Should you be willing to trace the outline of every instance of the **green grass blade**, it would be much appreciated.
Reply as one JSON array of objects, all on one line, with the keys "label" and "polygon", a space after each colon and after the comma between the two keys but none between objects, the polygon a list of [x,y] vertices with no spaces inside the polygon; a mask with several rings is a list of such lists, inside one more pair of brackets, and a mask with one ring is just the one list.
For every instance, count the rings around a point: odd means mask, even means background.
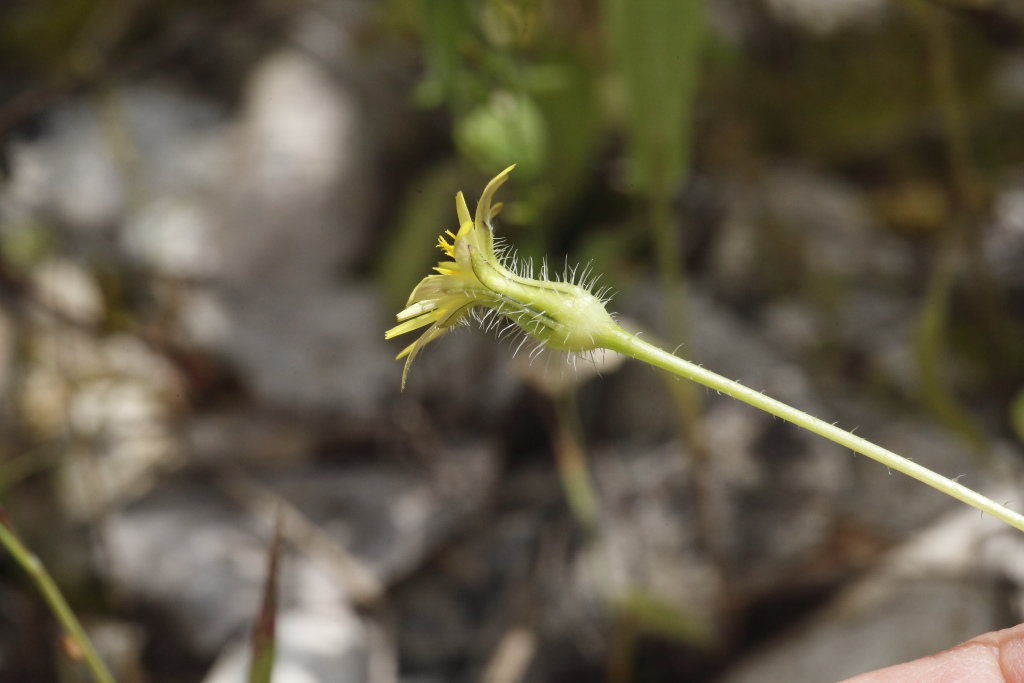
[{"label": "green grass blade", "polygon": [[252,654],[249,676],[249,683],[271,683],[275,654],[278,581],[280,563],[283,517],[278,513],[274,537],[268,552],[268,567],[262,603],[253,628],[251,640]]}]

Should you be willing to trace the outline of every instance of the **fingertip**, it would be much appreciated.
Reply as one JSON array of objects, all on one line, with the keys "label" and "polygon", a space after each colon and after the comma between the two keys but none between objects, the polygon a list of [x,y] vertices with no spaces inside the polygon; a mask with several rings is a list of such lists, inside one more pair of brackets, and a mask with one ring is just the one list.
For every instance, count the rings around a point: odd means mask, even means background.
[{"label": "fingertip", "polygon": [[992,648],[998,652],[998,660],[999,668],[1005,681],[1012,683],[1024,682],[1024,624],[1018,624],[1017,626],[982,635],[968,643],[976,643]]}]

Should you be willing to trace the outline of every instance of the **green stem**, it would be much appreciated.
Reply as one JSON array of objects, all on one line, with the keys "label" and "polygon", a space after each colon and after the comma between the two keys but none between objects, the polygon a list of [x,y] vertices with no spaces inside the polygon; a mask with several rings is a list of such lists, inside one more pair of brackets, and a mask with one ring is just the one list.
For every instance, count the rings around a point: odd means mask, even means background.
[{"label": "green stem", "polygon": [[588,470],[578,409],[573,388],[568,388],[553,397],[556,414],[556,441],[555,448],[556,460],[566,497],[571,511],[576,518],[585,528],[588,533],[594,534],[598,527],[599,508],[597,495]]},{"label": "green stem", "polygon": [[114,678],[98,654],[93,645],[44,565],[21,541],[18,537],[6,524],[6,519],[0,518],[0,543],[8,550],[15,560],[28,574],[37,587],[57,619],[79,648],[96,683],[116,683]]},{"label": "green stem", "polygon": [[648,363],[672,373],[694,381],[784,419],[909,476],[998,519],[1024,532],[1024,515],[1015,512],[950,479],[855,435],[772,398],[675,356],[634,336],[620,328],[612,328],[603,334],[598,342],[601,346]]}]

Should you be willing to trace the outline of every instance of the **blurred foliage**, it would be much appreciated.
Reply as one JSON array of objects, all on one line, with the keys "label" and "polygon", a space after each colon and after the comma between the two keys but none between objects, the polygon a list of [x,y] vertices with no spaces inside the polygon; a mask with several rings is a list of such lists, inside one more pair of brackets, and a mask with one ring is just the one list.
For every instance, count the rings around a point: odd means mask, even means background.
[{"label": "blurred foliage", "polygon": [[17,273],[25,273],[40,262],[53,251],[56,245],[57,239],[51,227],[34,221],[26,221],[6,226],[0,234],[0,256],[7,267]]},{"label": "blurred foliage", "polygon": [[643,193],[655,198],[671,197],[679,186],[682,175],[688,168],[691,154],[692,112],[698,84],[704,36],[703,0],[645,0],[637,3],[627,0],[606,0],[604,23],[609,39],[615,70],[620,79],[629,145],[629,169],[627,182]]},{"label": "blurred foliage", "polygon": [[664,600],[640,587],[634,587],[623,595],[617,603],[620,618],[626,622],[636,631],[707,648],[714,646],[718,634],[702,618],[666,604]]},{"label": "blurred foliage", "polygon": [[244,82],[245,73],[267,48],[279,41],[285,20],[299,8],[298,3],[263,3],[247,0],[15,0],[5,4],[0,15],[0,140],[4,139],[12,128],[29,123],[60,99],[88,88],[115,83],[130,76],[141,77],[160,71],[220,98],[234,99]]},{"label": "blurred foliage", "polygon": [[460,123],[454,134],[456,145],[460,152],[481,168],[502,168],[517,162],[517,170],[526,178],[533,179],[546,167],[547,139],[545,123],[537,106],[530,97],[516,96],[506,92],[495,92],[487,103],[471,111]]},{"label": "blurred foliage", "polygon": [[[404,0],[391,3],[391,13],[422,40],[425,72],[416,94],[421,106],[443,110],[450,118],[454,151],[480,180],[517,161],[515,201],[503,216],[506,233],[524,256],[583,257],[617,284],[642,262],[659,261],[664,283],[679,280],[668,272],[686,259],[690,218],[673,214],[693,168],[705,175],[753,180],[771,158],[798,158],[843,175],[863,187],[882,226],[919,241],[925,254],[936,251],[950,226],[966,219],[957,213],[967,196],[981,212],[966,220],[983,224],[985,203],[993,184],[1024,157],[1024,134],[1018,124],[1022,105],[1000,99],[993,73],[1024,40],[1024,21],[998,3],[982,4],[893,2],[878,16],[818,34],[776,17],[764,4],[722,5],[715,28],[709,28],[702,2],[607,0],[603,3]],[[935,397],[943,386],[932,369],[965,347],[945,348],[946,338],[1020,339],[1021,325],[1006,315],[976,310],[965,318],[949,316],[951,297],[979,288],[959,271],[940,296],[922,297],[922,328],[929,331],[919,353]],[[429,263],[432,257],[410,253],[430,243],[403,235],[422,230],[411,212],[403,211],[395,241],[409,245],[405,263]],[[761,240],[764,266],[792,263],[792,245],[775,235]],[[761,294],[804,286],[796,270],[785,265],[786,276],[767,279]],[[948,396],[935,398],[941,413],[969,435],[969,422]],[[1008,341],[1002,355],[1012,377],[1024,376],[1024,361]],[[970,148],[969,188],[959,179],[964,163],[947,161],[958,145]],[[931,74],[947,59],[952,89],[943,92]],[[932,17],[949,54],[937,54],[924,17]],[[950,93],[965,140],[946,124]],[[421,196],[431,185],[430,172],[410,187],[408,196]]]},{"label": "blurred foliage", "polygon": [[455,162],[447,162],[427,170],[418,180],[413,191],[408,191],[399,206],[395,221],[398,229],[395,235],[385,244],[380,256],[375,276],[393,307],[402,307],[415,286],[437,262],[437,250],[424,250],[423,245],[435,244],[438,235],[457,227],[454,196],[463,186],[466,175]]},{"label": "blurred foliage", "polygon": [[1020,390],[1010,405],[1010,417],[1013,428],[1019,441],[1024,444],[1024,390]]},{"label": "blurred foliage", "polygon": [[[521,163],[514,181],[531,185],[528,210],[508,216],[543,222],[545,236],[537,245],[563,249],[568,207],[578,205],[594,178],[596,163],[622,140],[627,149],[622,177],[609,177],[614,187],[676,197],[693,158],[705,172],[726,173],[755,169],[768,155],[799,155],[853,174],[881,190],[890,182],[908,182],[917,188],[942,177],[935,160],[943,140],[925,60],[924,37],[910,14],[895,4],[882,26],[855,26],[826,37],[803,33],[754,8],[741,42],[705,28],[702,2],[604,2],[600,7],[574,2],[480,3],[402,0],[391,7],[422,39],[426,70],[417,92],[421,106],[444,109],[451,117],[453,144],[484,180],[511,163]],[[993,173],[1021,155],[1024,136],[1006,131],[1013,115],[993,99],[991,72],[1002,50],[970,16],[955,16],[949,21],[961,101],[977,150],[980,170]],[[897,225],[943,221],[942,197],[914,205],[886,200],[878,208]]]},{"label": "blurred foliage", "polygon": [[[426,73],[417,90],[417,101],[426,108],[442,107],[450,114],[453,144],[482,180],[514,163],[518,164],[513,182],[527,183],[525,196],[505,209],[504,219],[514,225],[531,226],[532,232],[516,242],[524,256],[541,256],[559,239],[548,223],[551,217],[564,217],[584,189],[602,145],[602,109],[597,86],[601,56],[596,47],[597,16],[584,4],[491,0],[484,2],[425,0],[418,3],[392,3],[392,22],[421,28]],[[400,220],[398,233],[411,230]],[[413,240],[398,236],[400,242],[412,244]],[[410,192],[421,194],[418,186]]]}]

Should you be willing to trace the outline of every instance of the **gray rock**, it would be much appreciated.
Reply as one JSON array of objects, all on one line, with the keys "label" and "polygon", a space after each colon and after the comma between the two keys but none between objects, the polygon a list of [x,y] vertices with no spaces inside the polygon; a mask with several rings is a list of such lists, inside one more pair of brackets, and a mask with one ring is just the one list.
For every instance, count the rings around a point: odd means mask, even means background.
[{"label": "gray rock", "polygon": [[877,287],[908,287],[914,274],[912,246],[881,229],[873,217],[865,193],[850,183],[798,167],[784,167],[767,174],[757,182],[723,186],[720,191],[725,200],[725,217],[716,233],[709,257],[710,277],[716,291],[730,298],[762,297],[773,289],[791,289],[806,280],[816,284],[828,283],[834,286],[867,283]]},{"label": "gray rock", "polygon": [[302,515],[286,525],[286,537],[308,553],[285,557],[281,580],[282,609],[367,598],[365,584],[347,583],[365,575],[378,586],[385,586],[413,572],[434,549],[482,509],[496,474],[496,458],[491,450],[476,445],[438,455],[426,470],[382,465],[327,470],[312,468],[276,472],[268,484],[238,486],[238,475],[225,475],[224,484],[231,496],[213,484],[183,480],[166,482],[140,501],[112,515],[108,528],[111,580],[120,592],[163,609],[178,621],[191,649],[206,656],[218,652],[225,642],[251,620],[259,603],[267,549],[265,509],[268,516],[276,506],[272,490]]},{"label": "gray rock", "polygon": [[1018,180],[1001,189],[994,202],[993,213],[994,220],[982,234],[982,252],[986,261],[991,267],[993,275],[1005,281],[1007,285],[1019,289],[1024,287],[1024,276],[1019,265],[1024,261],[1024,180]]},{"label": "gray rock", "polygon": [[[357,616],[342,605],[332,605],[330,609],[310,610],[288,610],[280,614],[276,623],[274,662],[272,677],[273,683],[325,683],[332,681],[351,683],[362,683],[369,680],[370,667],[367,638],[363,625]],[[229,647],[223,652],[208,675],[203,679],[203,683],[244,683],[249,680],[249,667],[252,655],[249,639],[243,639]]]},{"label": "gray rock", "polygon": [[[600,490],[602,515],[599,536],[574,559],[572,591],[565,594],[571,601],[560,601],[561,621],[571,614],[582,620],[593,620],[595,614],[606,614],[610,604],[617,598],[637,590],[704,623],[707,632],[713,630],[722,589],[721,578],[699,541],[688,477],[689,464],[683,451],[672,444],[658,450],[606,452],[594,459],[595,479]],[[568,630],[586,633],[589,628],[576,623]]]},{"label": "gray rock", "polygon": [[[260,399],[273,405],[316,411],[335,411],[360,420],[376,417],[398,390],[400,366],[380,337],[391,321],[376,293],[365,285],[345,284],[341,274],[363,256],[375,207],[372,179],[377,145],[370,111],[353,84],[305,52],[286,50],[269,56],[253,73],[240,120],[230,141],[229,171],[221,181],[221,196],[215,208],[212,252],[216,261],[209,286],[196,289],[185,303],[182,315],[184,337],[214,349],[236,365]],[[205,218],[180,204],[173,215],[199,225]],[[163,248],[166,259],[173,253]]]},{"label": "gray rock", "polygon": [[970,581],[934,579],[908,581],[896,586],[873,609],[833,619],[784,640],[722,678],[719,683],[789,683],[793,681],[831,683],[865,672],[907,661],[946,649],[985,632],[1010,625],[999,607],[1006,597],[992,582],[981,579]]},{"label": "gray rock", "polygon": [[401,366],[381,339],[389,321],[375,289],[365,286],[345,288],[314,288],[301,292],[289,289],[211,290],[195,292],[183,305],[183,322],[187,337],[223,354],[237,365],[243,377],[261,401],[273,406],[314,411],[340,411],[352,419],[368,419],[377,415],[385,403],[399,391]]},{"label": "gray rock", "polygon": [[176,278],[210,278],[217,274],[222,262],[222,255],[214,243],[215,218],[210,204],[190,195],[166,195],[147,202],[129,217],[122,230],[121,243],[125,251],[134,259],[161,275]]},{"label": "gray rock", "polygon": [[78,263],[67,259],[52,258],[40,264],[31,272],[31,286],[35,297],[45,310],[79,324],[90,327],[99,323],[105,311],[103,296],[96,278]]},{"label": "gray rock", "polygon": [[859,282],[904,282],[912,269],[911,246],[881,229],[872,215],[864,192],[850,183],[797,167],[778,169],[765,178],[759,190],[764,214],[759,218],[775,221],[785,230],[792,231],[799,236],[802,265],[810,274],[825,278]]},{"label": "gray rock", "polygon": [[13,148],[12,187],[5,189],[0,210],[10,219],[11,212],[56,218],[63,226],[86,233],[113,229],[140,204],[159,197],[209,193],[213,182],[223,176],[224,158],[218,136],[222,133],[223,112],[214,105],[163,85],[130,85],[115,91],[104,100],[80,99],[54,109],[43,136]]},{"label": "gray rock", "polygon": [[884,15],[887,5],[883,0],[767,0],[767,5],[779,18],[793,23],[810,32],[821,35],[828,35],[845,28],[877,23]]},{"label": "gray rock", "polygon": [[54,111],[49,120],[49,134],[32,143],[15,145],[12,156],[12,175],[14,182],[5,197],[5,203],[13,203],[5,212],[17,211],[51,216],[70,228],[88,232],[109,229],[121,218],[127,201],[125,188],[112,150],[106,140],[98,112],[86,102],[80,101]]},{"label": "gray rock", "polygon": [[358,97],[310,57],[292,50],[268,56],[252,75],[242,117],[232,143],[230,169],[225,183],[217,245],[223,259],[219,276],[226,283],[258,291],[287,288],[301,293],[331,285],[339,268],[351,262],[368,231],[372,196],[369,175],[371,164],[369,142]]},{"label": "gray rock", "polygon": [[191,463],[212,466],[236,464],[266,468],[292,466],[306,464],[312,459],[315,440],[314,426],[299,419],[294,419],[267,411],[227,411],[194,415],[183,427],[185,447],[189,454]]},{"label": "gray rock", "polygon": [[469,607],[450,586],[440,585],[438,581],[427,579],[404,591],[400,601],[397,644],[404,661],[413,663],[418,668],[436,668],[440,665],[456,663],[473,650],[479,634]]},{"label": "gray rock", "polygon": [[57,476],[59,502],[72,517],[79,520],[92,519],[113,504],[128,501],[144,493],[162,473],[175,468],[181,463],[181,448],[171,423],[180,405],[183,378],[168,359],[134,336],[121,334],[98,338],[82,329],[42,316],[26,331],[32,359],[22,370],[16,396],[24,419],[43,439],[74,438],[69,457],[60,460]]},{"label": "gray rock", "polygon": [[163,485],[144,499],[112,516],[109,527],[110,579],[120,593],[157,606],[171,615],[190,648],[209,656],[218,652],[225,641],[251,619],[258,607],[267,543],[256,520],[248,517],[211,486],[180,483]]},{"label": "gray rock", "polygon": [[849,290],[837,314],[838,324],[831,328],[832,341],[849,353],[865,359],[862,371],[864,385],[896,394],[912,401],[917,401],[918,379],[914,351],[915,326],[920,313],[920,303],[905,296],[868,287]]},{"label": "gray rock", "polygon": [[[830,682],[932,654],[989,631],[1011,626],[1015,621],[1008,612],[1006,587],[1000,585],[999,576],[1009,578],[1020,572],[1015,568],[1024,546],[1018,532],[997,521],[964,508],[944,518],[892,552],[875,571],[846,589],[815,617],[742,663],[722,678],[720,683],[769,683],[785,681]],[[988,491],[999,498],[1009,493]]]}]

